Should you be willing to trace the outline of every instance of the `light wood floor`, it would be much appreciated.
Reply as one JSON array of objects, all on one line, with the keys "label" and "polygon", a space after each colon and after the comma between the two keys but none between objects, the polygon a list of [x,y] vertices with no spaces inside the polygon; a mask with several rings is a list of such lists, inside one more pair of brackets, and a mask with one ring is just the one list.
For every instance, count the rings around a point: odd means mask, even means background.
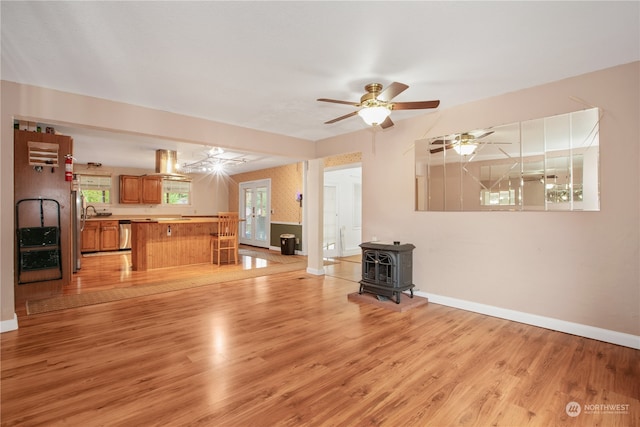
[{"label": "light wood floor", "polygon": [[[358,288],[353,271],[359,272],[359,264],[342,262],[327,267],[327,276],[314,276],[300,271],[31,316],[19,315],[20,330],[1,334],[1,425],[142,426],[330,426],[441,426],[462,425],[485,426],[640,426],[640,351],[432,304],[402,313],[347,301],[347,295]],[[583,412],[571,418],[565,409],[570,402],[577,402]],[[192,273],[164,269],[164,277]],[[114,265],[105,275],[125,274]],[[90,289],[88,277],[78,291]]]}]

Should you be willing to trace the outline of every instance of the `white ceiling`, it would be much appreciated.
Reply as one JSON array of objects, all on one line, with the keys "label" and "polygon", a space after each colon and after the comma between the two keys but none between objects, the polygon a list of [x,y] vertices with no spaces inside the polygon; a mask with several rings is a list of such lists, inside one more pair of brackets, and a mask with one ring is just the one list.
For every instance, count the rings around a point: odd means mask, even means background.
[{"label": "white ceiling", "polygon": [[[319,97],[358,101],[367,83],[400,81],[411,86],[394,101],[441,100],[440,109],[640,59],[640,2],[564,2],[352,1],[334,2],[210,1],[190,2],[1,2],[1,78],[6,80],[129,103],[314,141],[366,128],[357,116],[327,126],[323,122],[353,111],[352,106],[316,102]],[[130,147],[134,139],[113,137],[106,154],[103,148],[109,135],[79,135],[80,129],[73,129],[77,150],[101,157],[84,160],[103,162],[123,143]],[[393,111],[394,122],[426,112]],[[291,159],[269,159],[274,165]]]}]

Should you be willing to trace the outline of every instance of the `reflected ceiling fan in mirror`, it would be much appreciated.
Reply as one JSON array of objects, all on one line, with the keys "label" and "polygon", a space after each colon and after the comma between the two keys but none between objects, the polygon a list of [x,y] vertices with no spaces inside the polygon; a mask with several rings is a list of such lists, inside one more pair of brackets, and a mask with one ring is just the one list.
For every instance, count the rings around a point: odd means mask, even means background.
[{"label": "reflected ceiling fan in mirror", "polygon": [[459,155],[466,156],[472,154],[483,141],[480,140],[494,133],[493,131],[480,130],[480,131],[467,132],[459,134],[454,134],[432,140],[430,145],[435,147],[430,149],[430,153],[433,154],[453,148]]},{"label": "reflected ceiling fan in mirror", "polygon": [[323,98],[316,99],[317,101],[335,103],[349,105],[356,107],[362,107],[361,109],[325,122],[325,124],[331,124],[356,115],[359,115],[368,125],[373,126],[379,125],[383,129],[389,128],[394,124],[390,117],[391,110],[405,110],[428,109],[438,108],[440,100],[407,102],[392,102],[390,101],[405,90],[410,86],[397,82],[393,82],[383,90],[382,84],[378,83],[372,83],[365,86],[366,93],[361,97],[360,102],[345,101]]}]

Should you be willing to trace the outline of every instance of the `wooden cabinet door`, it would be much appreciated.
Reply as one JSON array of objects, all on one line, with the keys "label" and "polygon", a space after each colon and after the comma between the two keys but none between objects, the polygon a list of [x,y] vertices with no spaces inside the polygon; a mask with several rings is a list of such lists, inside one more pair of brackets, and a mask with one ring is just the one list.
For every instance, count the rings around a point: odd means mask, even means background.
[{"label": "wooden cabinet door", "polygon": [[156,176],[143,176],[142,179],[141,202],[144,204],[158,204],[162,203],[162,177]]},{"label": "wooden cabinet door", "polygon": [[119,200],[121,204],[140,204],[140,195],[141,191],[140,186],[140,182],[141,180],[139,176],[124,175],[120,175],[120,189]]},{"label": "wooden cabinet door", "polygon": [[100,232],[100,250],[103,251],[118,250],[119,246],[119,225],[118,221],[101,221]]},{"label": "wooden cabinet door", "polygon": [[86,221],[84,229],[82,232],[81,252],[92,252],[100,250],[100,229],[99,222],[91,221]]}]

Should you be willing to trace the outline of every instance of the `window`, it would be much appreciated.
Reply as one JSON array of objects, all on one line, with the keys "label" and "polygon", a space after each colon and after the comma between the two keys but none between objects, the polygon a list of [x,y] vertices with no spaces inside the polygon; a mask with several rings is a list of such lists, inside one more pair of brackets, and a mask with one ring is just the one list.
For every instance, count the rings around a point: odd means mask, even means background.
[{"label": "window", "polygon": [[79,175],[79,186],[85,199],[88,204],[110,204],[111,202],[110,196],[112,183],[111,176],[99,175]]},{"label": "window", "polygon": [[163,187],[162,194],[163,204],[182,205],[187,205],[191,203],[191,181],[163,180]]}]

